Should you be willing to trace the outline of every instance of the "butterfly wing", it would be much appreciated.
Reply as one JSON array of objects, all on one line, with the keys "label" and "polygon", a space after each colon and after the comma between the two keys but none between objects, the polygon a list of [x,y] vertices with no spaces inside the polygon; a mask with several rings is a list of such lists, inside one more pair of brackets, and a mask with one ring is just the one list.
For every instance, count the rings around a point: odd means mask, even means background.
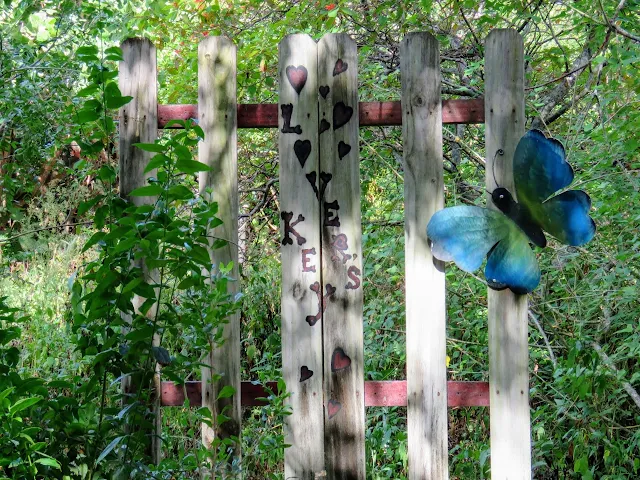
[{"label": "butterfly wing", "polygon": [[454,261],[458,267],[467,272],[478,270],[487,254],[488,258],[485,274],[490,287],[497,289],[509,288],[518,294],[532,291],[540,281],[540,272],[535,255],[528,244],[528,238],[516,224],[500,212],[473,206],[458,206],[440,210],[433,215],[427,227],[427,234],[430,240],[433,255],[443,261]]},{"label": "butterfly wing", "polygon": [[518,203],[526,204],[527,208],[531,205],[540,204],[556,192],[568,186],[572,183],[574,176],[571,166],[566,162],[564,147],[560,142],[552,138],[547,138],[540,130],[529,130],[520,140],[516,148],[513,161],[513,174]]},{"label": "butterfly wing", "polygon": [[596,225],[589,215],[591,200],[585,192],[580,190],[569,190],[549,199],[540,206],[540,213],[534,213],[535,218],[537,218],[544,229],[563,243],[572,246],[580,246],[591,240],[595,234]]},{"label": "butterfly wing", "polygon": [[489,253],[485,273],[488,285],[492,288],[498,290],[509,288],[515,293],[524,294],[533,291],[539,283],[541,275],[538,263],[534,251],[529,247],[528,238],[514,223],[514,228],[509,228],[508,236],[497,244]]},{"label": "butterfly wing", "polygon": [[560,142],[552,138],[546,138],[543,133],[537,130],[531,130],[524,135],[518,144],[514,155],[513,168],[514,181],[518,200],[528,211],[535,222],[546,231],[565,244],[576,246],[585,244],[595,235],[596,225],[589,215],[591,203],[589,196],[581,190],[570,190],[549,199],[554,193],[570,185],[574,177],[572,167],[566,162],[564,148]]}]

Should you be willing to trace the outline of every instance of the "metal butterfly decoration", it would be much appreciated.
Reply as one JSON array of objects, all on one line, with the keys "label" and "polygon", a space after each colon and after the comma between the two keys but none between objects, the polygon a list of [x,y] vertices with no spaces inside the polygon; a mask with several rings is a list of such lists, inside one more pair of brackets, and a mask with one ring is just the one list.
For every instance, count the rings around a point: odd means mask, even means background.
[{"label": "metal butterfly decoration", "polygon": [[496,188],[491,195],[493,203],[500,211],[474,206],[457,206],[443,209],[433,215],[427,227],[427,235],[430,241],[433,257],[443,261],[454,261],[458,267],[467,272],[478,270],[486,256],[485,276],[490,287],[497,290],[508,288],[519,295],[533,291],[539,283],[541,275],[536,256],[529,243],[542,247],[546,247],[545,231],[566,245],[579,246],[591,241],[597,228],[589,213],[591,202],[589,197],[583,190],[570,190],[554,195],[560,190],[569,186],[574,178],[573,168],[566,162],[564,147],[558,140],[546,137],[540,130],[530,130],[519,140],[513,159],[513,177],[518,203],[506,188]]}]

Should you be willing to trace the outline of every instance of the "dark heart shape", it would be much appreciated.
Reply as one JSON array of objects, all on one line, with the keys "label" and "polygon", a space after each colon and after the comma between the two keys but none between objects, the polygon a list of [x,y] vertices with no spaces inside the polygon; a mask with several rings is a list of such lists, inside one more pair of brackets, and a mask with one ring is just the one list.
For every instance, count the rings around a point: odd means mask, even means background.
[{"label": "dark heart shape", "polygon": [[309,367],[303,365],[300,370],[300,382],[303,382],[308,379],[312,377],[314,372],[308,368]]},{"label": "dark heart shape", "polygon": [[332,177],[332,174],[324,172],[321,172],[320,174],[320,178],[323,184],[327,184],[331,181]]},{"label": "dark heart shape", "polygon": [[294,151],[300,163],[301,167],[305,168],[304,167],[307,160],[311,152],[311,144],[310,140],[306,140],[302,141],[298,139],[294,144]]},{"label": "dark heart shape", "polygon": [[[348,249],[348,240],[346,235],[342,233],[336,236],[332,236],[333,240],[332,244],[335,248],[339,250],[344,251]],[[334,358],[335,356],[335,351],[334,353]]]},{"label": "dark heart shape", "polygon": [[334,350],[332,357],[331,364],[331,370],[334,372],[348,368],[351,364],[351,359],[346,354],[342,348],[339,347]]},{"label": "dark heart shape", "polygon": [[297,67],[291,66],[286,66],[286,74],[289,81],[292,86],[299,95],[305,85],[307,80],[308,74],[307,68],[301,65]]},{"label": "dark heart shape", "polygon": [[335,64],[333,72],[333,76],[336,76],[341,73],[345,72],[348,68],[348,63],[343,61],[342,59],[338,59]]},{"label": "dark heart shape", "polygon": [[327,120],[323,119],[320,121],[319,130],[319,135],[330,128],[330,124]]},{"label": "dark heart shape", "polygon": [[330,399],[328,403],[327,408],[328,418],[330,419],[334,417],[341,409],[342,407],[341,403],[335,400],[331,399]]},{"label": "dark heart shape", "polygon": [[342,141],[340,141],[338,145],[338,152],[340,160],[341,160],[350,152],[351,148],[351,146]]},{"label": "dark heart shape", "polygon": [[330,87],[328,86],[320,86],[319,88],[319,92],[321,96],[325,99],[330,91]]},{"label": "dark heart shape", "polygon": [[336,130],[346,124],[350,120],[353,113],[353,108],[345,105],[343,102],[339,102],[334,106],[333,113],[333,129]]}]

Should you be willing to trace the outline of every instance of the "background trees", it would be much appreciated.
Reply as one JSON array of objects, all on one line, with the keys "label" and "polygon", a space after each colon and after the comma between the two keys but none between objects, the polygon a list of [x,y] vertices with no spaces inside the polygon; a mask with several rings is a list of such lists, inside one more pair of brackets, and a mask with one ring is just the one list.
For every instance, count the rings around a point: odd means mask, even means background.
[{"label": "background trees", "polygon": [[[564,141],[579,185],[591,194],[599,234],[584,250],[554,245],[541,256],[544,279],[531,298],[531,355],[535,478],[616,478],[638,475],[640,402],[634,394],[639,383],[638,272],[640,183],[638,81],[639,37],[638,0],[519,1],[319,2],[161,0],[31,2],[6,0],[0,15],[0,153],[0,195],[1,295],[32,319],[23,324],[18,367],[26,374],[58,382],[87,374],[87,357],[70,351],[70,311],[65,280],[92,256],[79,248],[94,232],[95,208],[77,207],[105,192],[97,172],[117,162],[108,122],[97,122],[84,107],[101,72],[116,72],[106,50],[130,35],[146,35],[159,47],[159,94],[162,103],[196,103],[196,43],[205,35],[228,35],[239,46],[239,103],[276,102],[277,42],[288,33],[303,31],[317,38],[329,31],[349,31],[359,43],[361,101],[399,99],[398,43],[407,31],[430,30],[440,40],[445,97],[480,97],[483,91],[483,39],[492,28],[517,28],[526,39],[527,127],[539,128]],[[360,145],[363,202],[366,374],[370,380],[404,377],[402,176],[400,128],[362,128]],[[278,288],[278,162],[274,131],[240,131],[242,268],[245,378],[274,379],[279,375]],[[452,269],[448,270],[450,376],[454,379],[486,379],[485,288],[481,280]],[[482,126],[450,126],[444,130],[447,202],[479,203],[484,195]],[[391,408],[368,411],[368,468],[373,478],[402,478],[406,457],[403,409]],[[452,472],[462,479],[488,476],[488,421],[483,409],[451,411],[450,429]],[[258,479],[278,470],[277,411],[247,411],[246,441],[262,438],[248,468]],[[181,411],[170,412],[169,458],[197,442],[197,422]],[[175,349],[187,357],[194,353],[176,336]],[[88,46],[97,46],[97,62],[89,61]],[[67,147],[73,139],[82,150]]]}]

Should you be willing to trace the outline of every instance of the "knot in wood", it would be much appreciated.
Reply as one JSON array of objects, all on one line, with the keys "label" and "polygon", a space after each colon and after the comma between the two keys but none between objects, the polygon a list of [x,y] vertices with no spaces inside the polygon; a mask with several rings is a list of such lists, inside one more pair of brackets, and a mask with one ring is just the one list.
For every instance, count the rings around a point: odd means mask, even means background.
[{"label": "knot in wood", "polygon": [[424,100],[421,95],[418,95],[414,97],[414,104],[417,106],[423,106],[424,102]]}]

